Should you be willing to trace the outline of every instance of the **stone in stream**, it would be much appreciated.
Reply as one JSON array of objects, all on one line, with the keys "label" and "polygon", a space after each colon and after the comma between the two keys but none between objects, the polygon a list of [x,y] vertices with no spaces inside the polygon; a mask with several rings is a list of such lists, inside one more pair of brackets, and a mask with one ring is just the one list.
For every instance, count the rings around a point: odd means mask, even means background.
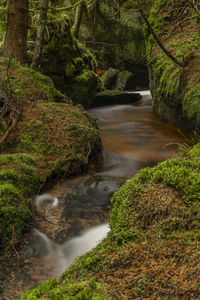
[{"label": "stone in stream", "polygon": [[105,88],[109,90],[112,90],[114,87],[116,83],[117,74],[121,71],[117,70],[119,69],[109,68],[104,74],[101,78],[103,82]]},{"label": "stone in stream", "polygon": [[136,86],[136,83],[135,78],[132,72],[128,71],[122,71],[117,74],[117,75],[115,87],[115,90],[121,90],[119,91],[128,90],[135,90]]},{"label": "stone in stream", "polygon": [[121,91],[116,91],[105,90],[105,91],[97,93],[93,100],[91,107],[103,106],[110,105],[128,104],[132,104],[137,102],[143,97],[139,94],[141,93],[129,93]]}]

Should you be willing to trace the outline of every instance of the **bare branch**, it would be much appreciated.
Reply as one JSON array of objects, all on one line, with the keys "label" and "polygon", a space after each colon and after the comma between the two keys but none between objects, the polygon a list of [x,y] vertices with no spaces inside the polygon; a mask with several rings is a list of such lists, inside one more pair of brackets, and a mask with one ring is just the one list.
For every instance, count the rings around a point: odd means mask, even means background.
[{"label": "bare branch", "polygon": [[3,136],[0,140],[0,145],[5,141],[9,134],[15,126],[16,124],[16,119],[14,118],[13,117],[12,122],[10,126],[7,130]]},{"label": "bare branch", "polygon": [[168,57],[175,63],[179,66],[183,68],[185,65],[181,62],[176,59],[164,46],[161,42],[154,30],[150,23],[149,22],[145,14],[141,4],[140,1],[141,0],[136,0],[139,8],[140,13],[148,27],[154,38],[159,46]]}]

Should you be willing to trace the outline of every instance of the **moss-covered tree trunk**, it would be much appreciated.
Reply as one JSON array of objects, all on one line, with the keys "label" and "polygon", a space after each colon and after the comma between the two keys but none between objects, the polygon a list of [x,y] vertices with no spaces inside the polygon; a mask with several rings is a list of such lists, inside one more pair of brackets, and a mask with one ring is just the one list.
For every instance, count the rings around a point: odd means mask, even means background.
[{"label": "moss-covered tree trunk", "polygon": [[35,50],[31,67],[35,70],[38,70],[38,67],[40,63],[42,52],[42,48],[44,36],[45,27],[46,23],[47,15],[49,0],[43,0],[41,1],[40,14],[39,25],[38,27],[36,39]]},{"label": "moss-covered tree trunk", "polygon": [[20,62],[24,61],[26,57],[27,47],[27,43],[28,21],[28,13],[29,11],[28,0],[9,0],[8,9],[7,26],[6,37],[5,41],[4,48],[5,55],[9,57],[13,57],[17,58]]},{"label": "moss-covered tree trunk", "polygon": [[75,19],[73,29],[73,34],[77,39],[78,37],[79,31],[81,23],[82,18],[83,6],[83,2],[81,2],[76,8]]}]

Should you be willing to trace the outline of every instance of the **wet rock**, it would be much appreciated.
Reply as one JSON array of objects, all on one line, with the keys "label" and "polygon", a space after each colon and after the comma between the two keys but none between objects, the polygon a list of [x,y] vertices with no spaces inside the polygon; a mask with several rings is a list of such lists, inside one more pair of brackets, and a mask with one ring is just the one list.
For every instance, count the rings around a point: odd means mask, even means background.
[{"label": "wet rock", "polygon": [[89,191],[90,194],[93,199],[93,203],[94,203],[98,206],[105,206],[110,204],[110,199],[115,191],[116,191],[118,186],[117,186],[116,182],[105,180],[104,181],[96,182],[92,184],[91,185]]},{"label": "wet rock", "polygon": [[132,72],[126,71],[122,71],[117,74],[115,89],[118,90],[122,91],[125,90],[135,90],[136,86],[135,78]]},{"label": "wet rock", "polygon": [[119,72],[119,70],[113,68],[109,68],[107,72],[105,72],[105,73],[101,78],[103,82],[105,88],[111,90],[109,89],[113,89],[115,85],[116,81],[117,75]]},{"label": "wet rock", "polygon": [[138,93],[128,93],[120,91],[113,91],[108,90],[101,92],[97,93],[92,103],[91,107],[102,106],[108,105],[123,104],[131,104],[136,102],[140,100],[143,97]]}]

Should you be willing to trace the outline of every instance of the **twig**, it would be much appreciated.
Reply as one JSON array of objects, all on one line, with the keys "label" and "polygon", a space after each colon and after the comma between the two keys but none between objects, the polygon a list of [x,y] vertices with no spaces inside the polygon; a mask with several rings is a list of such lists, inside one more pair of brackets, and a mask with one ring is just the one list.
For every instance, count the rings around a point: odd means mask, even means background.
[{"label": "twig", "polygon": [[38,217],[42,218],[44,221],[52,225],[59,225],[55,223],[50,221],[44,216],[41,214],[37,212]]},{"label": "twig", "polygon": [[198,12],[200,12],[200,11],[195,3],[195,0],[192,0],[191,5],[192,3],[193,8]]},{"label": "twig", "polygon": [[12,227],[12,240],[11,241],[13,249],[18,257],[19,258],[20,257],[19,254],[16,249],[14,244],[15,240],[15,235],[14,224]]},{"label": "twig", "polygon": [[16,119],[14,117],[12,120],[12,124],[11,125],[7,130],[3,136],[0,140],[0,144],[2,144],[5,140],[11,131],[14,127],[16,123]]}]

